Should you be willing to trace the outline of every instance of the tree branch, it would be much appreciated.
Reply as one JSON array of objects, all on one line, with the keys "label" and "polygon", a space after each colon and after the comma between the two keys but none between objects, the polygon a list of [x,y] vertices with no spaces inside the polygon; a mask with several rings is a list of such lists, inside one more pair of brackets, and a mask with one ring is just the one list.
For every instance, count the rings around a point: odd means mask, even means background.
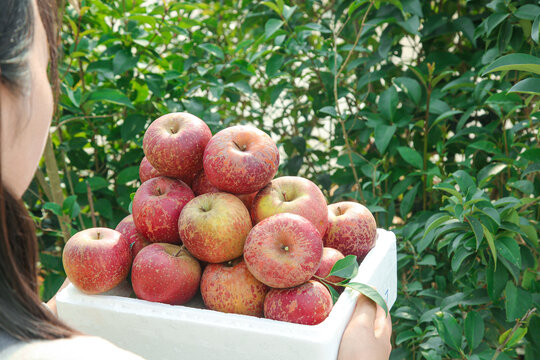
[{"label": "tree branch", "polygon": [[[373,1],[371,1],[362,19],[359,31],[356,37],[354,45],[350,50],[346,58],[334,76],[334,86],[333,91],[337,117],[339,123],[342,130],[345,143],[345,146],[355,181],[356,189],[356,193],[360,195],[361,201],[365,204],[365,199],[362,192],[361,185],[361,180],[358,176],[352,156],[352,149],[345,125],[339,105],[338,98],[338,80],[339,76],[343,71],[350,60],[355,49],[359,41],[369,12],[373,4]],[[337,66],[337,59],[338,55],[337,48],[337,39],[338,33],[334,30],[333,34],[334,40],[334,71]]]},{"label": "tree branch", "polygon": [[536,310],[536,308],[533,308],[528,310],[526,314],[519,320],[516,323],[510,332],[505,339],[503,343],[498,346],[495,353],[492,358],[492,360],[496,360],[497,358],[503,350],[508,342],[510,341],[513,335],[528,319]]},{"label": "tree branch", "polygon": [[[46,171],[49,178],[52,199],[51,200],[61,206],[63,205],[64,196],[59,175],[59,172],[57,163],[53,148],[51,135],[49,133],[44,152],[44,159],[46,167]],[[66,214],[58,217],[62,233],[64,238],[64,242],[67,242],[71,235],[67,225],[69,222],[69,218]]]}]

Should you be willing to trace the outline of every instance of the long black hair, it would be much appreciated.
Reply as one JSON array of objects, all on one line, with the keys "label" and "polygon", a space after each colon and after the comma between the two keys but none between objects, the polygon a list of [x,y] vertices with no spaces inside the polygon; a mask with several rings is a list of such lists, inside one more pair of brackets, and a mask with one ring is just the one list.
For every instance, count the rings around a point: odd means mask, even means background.
[{"label": "long black hair", "polygon": [[[13,196],[2,180],[2,161],[0,155],[0,330],[22,341],[41,339],[49,340],[69,337],[76,333],[56,318],[41,302],[38,291],[38,246],[34,225],[22,201]],[[57,8],[53,0],[38,0],[40,14],[34,14],[32,0],[0,0],[0,84],[17,96],[27,96],[30,72],[27,58],[33,37],[35,16],[41,16],[47,35],[52,57],[50,69],[53,75],[56,71],[56,20]],[[5,150],[0,142],[0,152]],[[0,118],[0,123],[7,120]],[[2,105],[0,100],[0,110]]]}]

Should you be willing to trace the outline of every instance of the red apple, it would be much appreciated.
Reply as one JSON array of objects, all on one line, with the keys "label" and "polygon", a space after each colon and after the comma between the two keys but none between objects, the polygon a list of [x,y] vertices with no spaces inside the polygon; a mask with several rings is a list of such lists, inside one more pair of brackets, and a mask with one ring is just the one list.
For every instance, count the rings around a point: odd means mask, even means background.
[{"label": "red apple", "polygon": [[201,268],[199,262],[182,246],[165,243],[156,243],[143,248],[136,257],[133,263],[131,279],[134,292],[138,298],[149,301],[158,302],[174,305],[181,305],[192,299],[198,290],[201,274]]},{"label": "red apple", "polygon": [[134,223],[132,215],[128,215],[118,224],[115,230],[119,232],[123,235],[131,249],[131,252],[133,259],[141,249],[147,245],[152,244],[145,237],[138,233]]},{"label": "red apple", "polygon": [[190,174],[185,176],[176,178],[177,179],[182,181],[186,184],[191,188],[192,185],[195,178],[197,174],[198,173],[193,173],[195,174]]},{"label": "red apple", "polygon": [[187,177],[191,178],[202,169],[202,158],[206,145],[212,136],[209,128],[200,118],[188,113],[183,112],[181,113],[172,113],[162,116],[154,121],[146,131],[143,140],[143,150],[148,160],[157,171],[162,175],[184,180]]},{"label": "red apple", "polygon": [[319,282],[313,281],[308,282],[293,288],[281,289],[271,289],[267,295],[264,302],[264,314],[266,318],[300,324],[309,325],[315,325],[320,323],[327,318],[333,306],[332,298],[327,288]]},{"label": "red apple", "polygon": [[72,236],[66,244],[63,251],[63,265],[68,278],[77,288],[86,293],[91,294],[97,294],[111,290],[125,280],[131,267],[132,259],[130,248],[126,240],[120,232],[106,228],[91,228],[79,232]]},{"label": "red apple", "polygon": [[182,208],[194,197],[192,190],[182,181],[166,177],[158,177],[149,180],[143,183],[136,192],[132,203],[133,219],[136,227],[139,233],[152,242],[180,243],[177,225]]},{"label": "red apple", "polygon": [[[202,170],[195,178],[193,181],[192,188],[194,192],[197,196],[207,193],[213,193],[220,192],[220,190],[209,182],[207,177]],[[257,194],[256,192],[249,194],[236,194],[237,197],[243,202],[246,207],[248,211],[250,211],[253,200]]]},{"label": "red apple", "polygon": [[200,260],[212,263],[220,263],[234,259],[242,255],[245,240],[252,227],[249,213],[242,202],[235,195],[224,193],[208,193],[199,196],[190,201],[184,208],[178,221],[178,228],[181,239],[191,254]]},{"label": "red apple", "polygon": [[[315,274],[317,277],[325,278],[331,271],[336,262],[346,257],[339,251],[335,249],[327,247],[323,247],[323,254],[321,259],[321,263]],[[344,280],[343,278],[335,276],[330,276],[327,280],[334,283],[338,283]],[[344,287],[331,285],[335,290],[339,292],[343,291]],[[316,280],[315,278],[312,280]]]},{"label": "red apple", "polygon": [[313,223],[321,235],[321,238],[325,234],[328,223],[328,212],[326,199],[320,189],[312,182],[304,178],[292,176],[285,176],[273,180],[264,188],[258,193],[253,201],[251,212],[253,224],[256,224],[262,220],[278,213],[293,213],[304,217]]},{"label": "red apple", "polygon": [[244,204],[248,210],[249,211],[251,211],[252,204],[254,199],[257,194],[257,192],[253,192],[255,193],[247,194],[240,194],[236,195]]},{"label": "red apple", "polygon": [[142,184],[143,183],[152,178],[154,178],[160,176],[159,172],[151,165],[146,156],[142,159],[139,169],[139,176]]},{"label": "red apple", "polygon": [[[221,190],[216,187],[209,182],[207,177],[203,170],[196,175],[191,185],[192,189],[197,196],[207,193],[212,193],[221,192]],[[235,194],[244,204],[249,212],[250,211],[253,200],[257,194],[257,191],[249,194]]]},{"label": "red apple", "polygon": [[260,281],[273,288],[286,288],[299,285],[309,280],[319,267],[323,251],[322,237],[311,222],[296,214],[285,213],[272,216],[262,221],[253,228],[247,237],[244,248],[244,258],[251,273]]},{"label": "red apple", "polygon": [[148,241],[145,237],[138,233],[134,236],[135,242],[131,245],[131,249],[132,257],[135,258],[140,251],[145,247],[152,244],[152,242]]},{"label": "red apple", "polygon": [[195,177],[192,184],[192,189],[197,196],[200,195],[207,193],[211,193],[220,192],[220,190],[210,183],[207,178],[204,172],[205,171],[200,171]]},{"label": "red apple", "polygon": [[233,313],[263,317],[263,312],[264,299],[269,289],[267,286],[257,280],[249,271],[243,259],[239,258],[222,264],[208,264],[203,273],[201,280],[201,293],[204,303],[209,309],[228,313]]},{"label": "red apple", "polygon": [[264,132],[254,127],[238,125],[221,130],[209,141],[204,153],[204,170],[209,181],[220,190],[235,194],[248,194],[258,191],[272,179],[278,170],[279,162],[279,152],[273,140]]},{"label": "red apple", "polygon": [[328,205],[329,226],[324,239],[325,246],[337,249],[345,255],[356,255],[359,261],[363,259],[375,244],[376,234],[376,222],[370,211],[363,205],[353,202],[342,202]]},{"label": "red apple", "polygon": [[115,229],[117,231],[121,233],[129,246],[131,247],[131,246],[135,241],[135,237],[138,232],[133,221],[133,216],[130,214],[120,221],[117,225]]}]

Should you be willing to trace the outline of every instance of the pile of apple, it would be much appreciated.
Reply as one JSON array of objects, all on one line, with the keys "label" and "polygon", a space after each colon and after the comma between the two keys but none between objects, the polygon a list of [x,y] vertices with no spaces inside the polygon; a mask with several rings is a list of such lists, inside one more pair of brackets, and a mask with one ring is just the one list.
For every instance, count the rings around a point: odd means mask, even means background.
[{"label": "pile of apple", "polygon": [[[273,179],[278,170],[279,154],[277,146],[265,132],[251,126],[235,126],[224,129],[213,136],[204,121],[188,113],[171,113],[157,119],[148,127],[143,140],[144,157],[140,167],[141,184],[133,198],[131,215],[122,220],[115,229],[95,228],[82,231],[73,236],[64,247],[63,262],[67,276],[76,287],[86,293],[95,294],[110,290],[126,279],[131,269],[131,283],[135,294],[139,299],[176,305],[186,304],[200,290],[205,306],[212,310],[249,315],[304,324],[319,324],[329,315],[333,304],[329,289],[318,280],[327,276],[335,263],[347,255],[355,255],[361,261],[374,245],[376,234],[375,219],[366,207],[354,202],[344,202],[328,205],[323,194],[316,184],[304,178],[287,176]],[[333,283],[342,280],[329,278]]]}]

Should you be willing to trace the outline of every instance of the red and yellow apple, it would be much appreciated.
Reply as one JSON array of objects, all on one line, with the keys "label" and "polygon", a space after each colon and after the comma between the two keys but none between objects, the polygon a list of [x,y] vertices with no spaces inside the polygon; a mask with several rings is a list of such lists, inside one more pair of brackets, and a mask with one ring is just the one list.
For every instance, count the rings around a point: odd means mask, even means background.
[{"label": "red and yellow apple", "polygon": [[189,174],[185,176],[176,178],[177,180],[181,180],[183,182],[191,188],[192,185],[195,178],[197,174],[198,173],[193,173],[195,174]]},{"label": "red and yellow apple", "polygon": [[159,172],[153,167],[145,156],[142,160],[140,164],[139,171],[139,176],[142,184],[143,183],[152,178],[154,178],[160,176]]},{"label": "red and yellow apple", "polygon": [[[335,249],[327,247],[323,247],[323,254],[321,260],[321,264],[314,275],[322,278],[326,278],[331,271],[336,262],[346,257],[339,251]],[[330,282],[338,283],[344,280],[343,278],[335,276],[331,276],[326,279]],[[340,286],[331,285],[335,290],[339,292],[343,291],[344,287]],[[314,278],[313,280],[318,280]]]},{"label": "red and yellow apple", "polygon": [[313,281],[309,281],[296,287],[284,289],[271,289],[267,295],[264,302],[264,314],[266,318],[300,324],[309,325],[315,325],[320,323],[326,319],[330,313],[333,306],[332,298],[327,288],[319,282]]},{"label": "red and yellow apple", "polygon": [[63,261],[63,265],[68,278],[79,290],[89,294],[96,294],[108,291],[120,284],[127,276],[131,267],[132,259],[130,248],[127,241],[120,232],[106,228],[92,228],[78,232],[69,239],[64,248],[62,257]]},{"label": "red and yellow apple", "polygon": [[228,313],[232,313],[262,317],[265,296],[269,289],[266,285],[257,280],[249,271],[242,257],[228,262],[219,264],[208,264],[205,269],[202,276],[200,288],[202,297],[205,304],[209,309]]},{"label": "red and yellow apple", "polygon": [[276,145],[269,135],[258,129],[250,126],[238,125],[223,130],[214,135],[208,143],[204,153],[204,170],[209,182],[222,191],[237,194],[248,194],[258,191],[272,179],[278,170],[279,162],[279,153]]},{"label": "red and yellow apple", "polygon": [[195,177],[192,184],[192,189],[197,196],[200,195],[207,193],[211,193],[220,192],[220,190],[209,182],[204,172],[205,171],[200,171]]},{"label": "red and yellow apple", "polygon": [[136,255],[144,246],[151,244],[145,237],[138,232],[135,226],[132,215],[128,215],[116,226],[115,230],[121,233],[124,237],[130,247],[132,256],[134,259]]},{"label": "red and yellow apple", "polygon": [[151,124],[146,131],[143,140],[143,150],[149,162],[161,175],[188,180],[198,173],[202,168],[202,158],[206,145],[212,136],[210,130],[204,121],[193,115],[185,112],[171,113],[160,117]]},{"label": "red and yellow apple", "polygon": [[131,246],[131,251],[133,259],[134,259],[141,250],[145,247],[152,244],[152,242],[148,241],[145,237],[138,233],[134,236],[135,240]]},{"label": "red and yellow apple", "polygon": [[211,263],[219,263],[228,261],[242,256],[243,249],[245,240],[252,227],[250,216],[242,201],[232,194],[224,193],[208,193],[199,196],[190,201],[184,208],[178,220],[178,230],[182,241],[192,255],[200,260]]},{"label": "red and yellow apple", "polygon": [[132,209],[133,213],[133,219],[138,232],[150,241],[154,243],[158,242],[165,243],[179,243],[180,239],[177,226],[179,217],[184,205],[194,198],[192,190],[182,181],[162,176],[151,179],[143,183],[136,192],[133,201]]},{"label": "red and yellow apple", "polygon": [[302,216],[312,222],[323,237],[325,233],[328,223],[328,212],[326,199],[320,189],[314,183],[307,179],[301,177],[291,176],[285,176],[273,180],[256,195],[251,208],[252,221],[255,225],[262,220],[278,213],[293,213]]},{"label": "red and yellow apple", "polygon": [[324,245],[338,250],[345,255],[356,255],[359,261],[363,259],[375,244],[377,226],[374,218],[370,211],[364,206],[358,203],[347,201],[329,205],[328,210],[329,225],[324,238]]},{"label": "red and yellow apple", "polygon": [[[222,192],[220,190],[209,182],[207,177],[202,170],[194,179],[191,187],[194,192],[197,196],[207,193],[211,193]],[[253,200],[257,194],[256,192],[249,194],[235,194],[244,204],[249,212],[250,211]]]},{"label": "red and yellow apple", "polygon": [[201,268],[199,262],[182,246],[166,243],[156,243],[147,246],[140,251],[133,262],[131,278],[133,289],[137,297],[144,300],[169,304],[174,305],[180,305],[189,301],[196,294],[199,287],[201,272]]},{"label": "red and yellow apple", "polygon": [[249,211],[251,211],[252,204],[254,199],[257,194],[257,192],[253,192],[255,193],[247,194],[238,194],[236,195],[244,204],[248,210]]},{"label": "red and yellow apple", "polygon": [[267,218],[252,228],[246,240],[244,248],[244,258],[250,272],[260,281],[269,286],[276,288],[286,288],[299,285],[309,280],[314,275],[320,264],[323,251],[322,237],[312,223],[299,215],[287,213],[282,213]]},{"label": "red and yellow apple", "polygon": [[131,246],[135,241],[135,237],[138,232],[133,221],[133,216],[130,214],[120,221],[117,225],[115,229],[117,231],[121,233],[129,246],[131,247]]}]

